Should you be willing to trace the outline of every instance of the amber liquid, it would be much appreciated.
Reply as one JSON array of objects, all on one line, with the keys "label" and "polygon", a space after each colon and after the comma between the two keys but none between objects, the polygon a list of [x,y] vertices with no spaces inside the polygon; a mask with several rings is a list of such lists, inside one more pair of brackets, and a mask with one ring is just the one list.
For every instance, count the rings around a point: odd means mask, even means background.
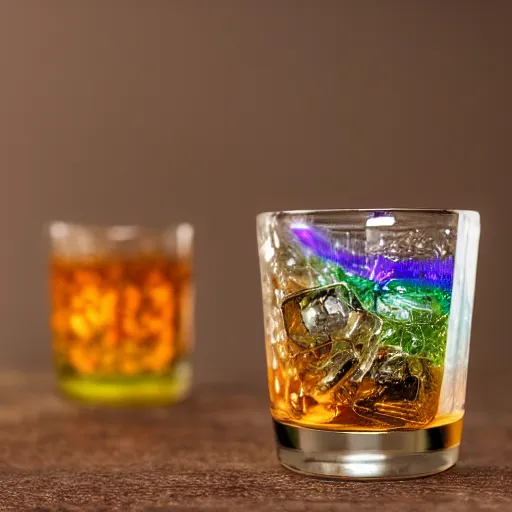
[{"label": "amber liquid", "polygon": [[[135,383],[131,390],[143,400],[154,393],[165,392],[165,377],[175,385],[173,372],[180,363],[187,360],[192,344],[191,328],[192,296],[190,263],[159,256],[145,256],[137,258],[117,258],[82,260],[52,259],[50,276],[52,311],[51,322],[54,355],[61,381],[72,379],[95,383],[79,394],[104,394],[98,383],[110,383],[113,387],[105,394],[106,400],[119,398],[129,400],[123,393],[123,384],[129,381]],[[159,384],[148,387],[148,378],[160,378]],[[140,393],[143,388],[150,393]]]},{"label": "amber liquid", "polygon": [[302,369],[299,358],[290,357],[286,362],[281,361],[271,365],[268,374],[272,414],[275,419],[284,423],[321,429],[344,431],[380,431],[418,429],[450,423],[461,419],[462,413],[445,417],[436,417],[443,376],[443,369],[439,367],[428,368],[428,375],[420,383],[414,379],[397,383],[395,389],[392,384],[384,385],[367,376],[357,383],[346,382],[334,389],[329,390],[324,393],[317,391],[315,376]]}]

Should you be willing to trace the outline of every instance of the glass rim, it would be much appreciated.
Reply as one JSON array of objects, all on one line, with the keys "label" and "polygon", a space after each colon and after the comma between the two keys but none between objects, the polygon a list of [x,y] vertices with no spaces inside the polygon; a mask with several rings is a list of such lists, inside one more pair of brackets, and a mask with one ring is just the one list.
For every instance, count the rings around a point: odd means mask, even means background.
[{"label": "glass rim", "polygon": [[94,224],[56,220],[52,220],[45,223],[43,227],[43,231],[50,239],[67,237],[81,231],[90,233],[92,235],[100,236],[120,241],[133,240],[145,236],[158,236],[171,233],[186,232],[189,237],[193,236],[194,232],[194,226],[188,222],[174,222],[161,227],[150,226],[135,224]]},{"label": "glass rim", "polygon": [[369,213],[392,213],[396,212],[401,213],[422,214],[427,215],[464,214],[479,215],[479,211],[475,210],[431,208],[391,208],[363,208],[359,209],[355,208],[339,209],[284,210],[268,211],[258,213],[256,217],[259,219],[271,215],[296,216],[310,216],[326,214],[346,214]]}]

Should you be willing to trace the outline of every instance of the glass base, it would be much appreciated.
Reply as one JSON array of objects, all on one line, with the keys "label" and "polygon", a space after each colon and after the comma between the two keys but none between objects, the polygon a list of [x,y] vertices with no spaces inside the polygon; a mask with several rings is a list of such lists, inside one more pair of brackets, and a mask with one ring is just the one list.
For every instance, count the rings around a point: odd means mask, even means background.
[{"label": "glass base", "polygon": [[127,407],[132,406],[148,406],[152,407],[165,406],[181,401],[188,395],[191,385],[191,365],[188,361],[176,366],[171,373],[164,375],[141,375],[129,377],[82,376],[78,375],[67,376],[59,375],[58,386],[61,392],[68,398],[91,405]]},{"label": "glass base", "polygon": [[340,432],[314,429],[287,425],[274,420],[274,425],[278,446],[278,456],[282,464],[289,469],[305,474],[322,477],[363,480],[377,480],[404,479],[432,475],[443,471],[454,465],[458,459],[463,419],[452,423],[418,430],[379,432]]}]

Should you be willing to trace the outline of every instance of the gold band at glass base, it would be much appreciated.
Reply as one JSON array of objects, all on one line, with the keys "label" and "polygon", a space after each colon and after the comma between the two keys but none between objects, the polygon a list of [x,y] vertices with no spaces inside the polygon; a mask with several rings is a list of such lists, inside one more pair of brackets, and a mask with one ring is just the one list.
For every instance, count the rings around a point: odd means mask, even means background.
[{"label": "gold band at glass base", "polygon": [[274,420],[274,427],[278,445],[278,457],[285,467],[301,473],[322,477],[364,480],[374,480],[405,479],[436,474],[449,468],[457,462],[463,421],[462,419],[449,424],[418,430],[379,432],[338,432],[287,425]]}]

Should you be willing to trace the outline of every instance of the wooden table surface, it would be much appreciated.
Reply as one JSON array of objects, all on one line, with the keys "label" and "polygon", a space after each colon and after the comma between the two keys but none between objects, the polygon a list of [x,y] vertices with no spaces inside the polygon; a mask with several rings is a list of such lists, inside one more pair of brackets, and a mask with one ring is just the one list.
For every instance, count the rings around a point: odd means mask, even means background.
[{"label": "wooden table surface", "polygon": [[512,404],[510,387],[503,386],[481,390],[477,387],[471,395],[466,420],[461,460],[455,468],[437,476],[403,482],[365,483],[317,480],[291,473],[280,466],[275,455],[266,393],[262,390],[249,391],[240,386],[213,385],[199,387],[187,402],[166,410],[96,410],[77,407],[61,400],[53,391],[49,377],[2,373],[0,377],[0,511],[47,510],[164,511],[168,510],[245,511],[391,511],[395,512],[496,510],[512,511]]}]

